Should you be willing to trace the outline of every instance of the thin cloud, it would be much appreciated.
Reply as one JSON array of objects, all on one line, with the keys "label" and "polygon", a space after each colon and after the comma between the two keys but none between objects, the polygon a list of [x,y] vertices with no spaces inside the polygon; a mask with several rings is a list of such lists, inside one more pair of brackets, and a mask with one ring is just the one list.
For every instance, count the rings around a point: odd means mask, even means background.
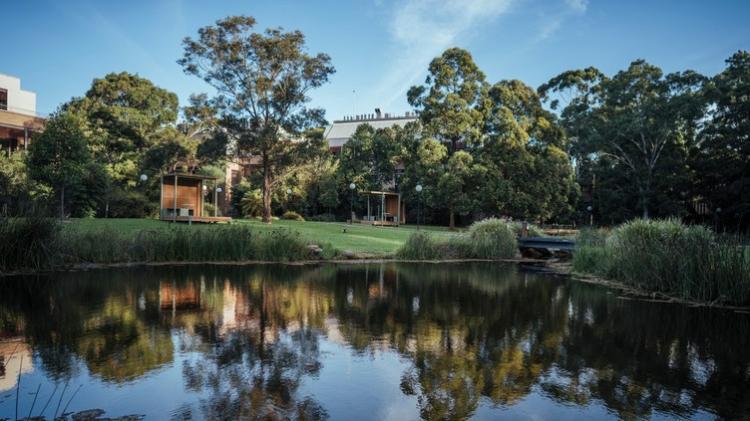
[{"label": "thin cloud", "polygon": [[409,0],[395,4],[391,14],[390,36],[397,51],[392,61],[390,69],[376,86],[372,96],[381,100],[381,106],[389,107],[397,103],[402,103],[409,87],[421,81],[431,60],[445,50],[470,37],[472,32],[495,20],[501,15],[507,12],[514,0],[468,0],[447,2],[436,0]]}]

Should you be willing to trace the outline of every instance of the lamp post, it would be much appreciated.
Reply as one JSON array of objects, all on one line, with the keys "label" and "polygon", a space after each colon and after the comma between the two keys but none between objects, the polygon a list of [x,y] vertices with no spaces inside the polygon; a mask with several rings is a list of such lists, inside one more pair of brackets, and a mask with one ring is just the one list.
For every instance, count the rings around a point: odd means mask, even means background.
[{"label": "lamp post", "polygon": [[589,213],[589,225],[592,226],[593,226],[593,209],[590,205],[586,208]]},{"label": "lamp post", "polygon": [[221,187],[216,187],[214,190],[214,217],[217,217],[218,215],[218,194],[222,192],[223,191]]},{"label": "lamp post", "polygon": [[142,174],[141,174],[139,178],[142,183],[147,181],[148,180],[148,176],[144,173]]},{"label": "lamp post", "polygon": [[351,193],[350,202],[350,219],[348,223],[353,224],[354,217],[353,206],[354,196],[354,192],[356,188],[356,186],[353,182],[349,184],[349,188]]},{"label": "lamp post", "polygon": [[421,229],[420,228],[421,207],[421,193],[423,189],[423,188],[421,184],[417,184],[415,188],[415,190],[417,193],[418,200],[417,213],[417,230]]}]

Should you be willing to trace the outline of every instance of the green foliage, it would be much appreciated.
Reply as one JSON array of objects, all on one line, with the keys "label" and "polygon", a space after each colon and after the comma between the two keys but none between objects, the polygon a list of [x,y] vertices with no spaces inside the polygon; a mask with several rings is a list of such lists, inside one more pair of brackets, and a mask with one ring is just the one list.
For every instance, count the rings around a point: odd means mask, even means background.
[{"label": "green foliage", "polygon": [[27,163],[30,178],[38,183],[51,186],[59,200],[60,218],[64,217],[66,201],[65,193],[81,183],[93,165],[90,154],[87,149],[87,141],[83,129],[83,121],[74,114],[64,112],[53,116],[47,121],[44,132],[31,144],[27,159]]},{"label": "green foliage", "polygon": [[322,222],[335,222],[337,217],[333,214],[329,213],[323,213],[325,214],[320,214],[307,217],[308,222],[309,221]]},{"label": "green foliage", "polygon": [[398,250],[396,254],[400,259],[411,260],[436,260],[449,258],[450,254],[450,246],[444,242],[439,241],[426,231],[416,231],[411,234],[402,247]]},{"label": "green foliage", "polygon": [[[705,117],[706,105],[700,94],[706,78],[694,72],[689,71],[664,75],[661,69],[642,60],[636,60],[626,69],[609,78],[594,68],[565,72],[541,87],[539,91],[544,98],[549,99],[556,95],[572,98],[562,111],[562,122],[569,136],[574,140],[571,149],[581,165],[583,174],[589,173],[591,177],[582,179],[587,191],[586,206],[593,205],[599,214],[608,216],[623,209],[630,211],[617,216],[620,220],[639,214],[646,218],[652,215],[678,215],[681,211],[684,192],[689,184],[687,161],[688,148],[694,143],[701,119]],[[556,99],[551,103],[556,108],[558,104]]]},{"label": "green foliage", "polygon": [[[300,31],[283,32],[281,28],[271,28],[261,33],[254,30],[256,20],[249,16],[231,16],[199,30],[197,39],[184,38],[184,55],[178,62],[186,73],[199,77],[216,89],[218,95],[207,102],[223,116],[219,124],[228,134],[221,139],[228,143],[230,138],[236,140],[234,150],[241,156],[255,155],[261,158],[260,173],[263,178],[261,186],[264,222],[270,222],[272,193],[277,184],[284,182],[288,172],[308,162],[311,157],[323,151],[322,130],[315,129],[324,126],[323,111],[304,107],[309,100],[309,91],[324,84],[335,71],[327,54],[310,55],[306,52],[305,37]],[[289,142],[290,136],[298,141]]]},{"label": "green foliage", "polygon": [[410,235],[406,242],[396,253],[399,258],[415,260],[464,259],[468,258],[487,259],[508,259],[514,257],[517,251],[517,243],[515,235],[507,221],[495,218],[491,218],[476,222],[470,226],[467,233],[450,237],[446,240],[438,240],[426,231],[417,231]]},{"label": "green foliage", "polygon": [[490,259],[505,259],[514,257],[517,252],[517,245],[516,236],[507,221],[495,218],[490,218],[473,223],[469,228],[467,240],[471,243],[471,257]]},{"label": "green foliage", "polygon": [[257,217],[261,215],[263,211],[263,205],[260,190],[256,189],[255,190],[247,191],[243,194],[242,198],[240,201],[240,206],[242,213],[243,217]]},{"label": "green foliage", "polygon": [[306,220],[298,213],[293,211],[287,211],[285,212],[284,212],[281,218],[281,219],[288,220],[302,221]]},{"label": "green foliage", "polygon": [[687,299],[734,304],[746,304],[750,302],[750,255],[738,238],[718,236],[703,226],[687,226],[676,220],[635,220],[622,225],[613,231],[603,246],[600,239],[586,239],[577,251],[574,260],[574,268],[579,271],[597,274],[651,291],[657,291]]},{"label": "green foliage", "polygon": [[424,85],[411,87],[407,94],[408,103],[417,110],[428,134],[450,145],[450,153],[456,152],[459,145],[470,145],[481,138],[486,105],[486,88],[485,75],[474,62],[469,52],[459,48],[450,48],[431,61],[428,68],[428,74]]},{"label": "green foliage", "polygon": [[297,233],[282,229],[259,233],[246,226],[219,226],[212,229],[198,229],[180,228],[164,230],[141,231],[135,236],[124,235],[113,230],[75,231],[65,232],[62,241],[68,251],[66,262],[71,264],[84,263],[156,262],[181,261],[234,261],[255,260],[282,261],[303,260],[311,257],[307,245]]},{"label": "green foliage", "polygon": [[53,219],[35,215],[24,218],[10,218],[4,217],[0,218],[0,272],[7,272],[26,269],[39,270],[46,269],[54,265],[60,257],[60,246],[57,240],[60,229],[58,222]]},{"label": "green foliage", "polygon": [[140,218],[157,215],[158,211],[158,204],[150,201],[143,193],[136,191],[115,188],[111,193],[109,197],[109,216],[115,218]]},{"label": "green foliage", "polygon": [[747,228],[750,224],[750,197],[747,193],[750,189],[750,172],[747,167],[750,156],[750,70],[750,51],[738,51],[726,60],[727,68],[710,80],[705,95],[709,110],[706,127],[699,135],[699,144],[692,150],[691,163],[697,177],[697,194],[710,204],[712,209],[721,208],[721,212],[712,216],[722,225],[730,229]]}]

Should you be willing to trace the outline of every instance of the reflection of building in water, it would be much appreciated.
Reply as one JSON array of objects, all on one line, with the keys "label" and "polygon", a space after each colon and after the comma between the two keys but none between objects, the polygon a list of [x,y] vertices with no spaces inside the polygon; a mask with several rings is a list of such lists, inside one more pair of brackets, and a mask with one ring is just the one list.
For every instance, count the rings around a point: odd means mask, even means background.
[{"label": "reflection of building in water", "polygon": [[200,308],[200,300],[201,296],[200,289],[195,282],[187,282],[179,286],[173,282],[161,282],[159,294],[160,304],[161,309],[174,311],[183,310],[192,310]]},{"label": "reflection of building in water", "polygon": [[19,371],[23,374],[33,371],[33,364],[31,350],[30,346],[20,338],[6,340],[0,341],[0,392],[2,392],[15,388],[17,382]]}]

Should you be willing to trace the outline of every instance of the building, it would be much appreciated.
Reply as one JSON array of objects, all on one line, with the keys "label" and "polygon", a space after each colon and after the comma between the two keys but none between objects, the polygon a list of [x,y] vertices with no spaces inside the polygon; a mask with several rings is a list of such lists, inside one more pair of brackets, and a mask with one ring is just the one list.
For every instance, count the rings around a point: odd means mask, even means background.
[{"label": "building", "polygon": [[[175,171],[161,177],[160,184],[160,219],[175,222],[202,222],[209,223],[230,221],[231,217],[218,217],[215,210],[212,216],[205,209],[206,194],[213,193],[213,203],[217,203],[219,187],[215,177],[186,172]],[[212,187],[209,192],[209,184]]]},{"label": "building", "polygon": [[387,113],[381,113],[380,109],[376,108],[374,114],[368,114],[345,117],[343,120],[336,120],[329,126],[325,133],[325,137],[328,142],[330,151],[334,153],[340,153],[344,146],[355,132],[358,126],[366,123],[376,129],[381,129],[396,126],[404,126],[408,123],[416,121],[418,118],[416,114],[408,112],[402,116],[398,116]]},{"label": "building", "polygon": [[33,136],[42,130],[45,120],[36,114],[36,93],[22,90],[20,79],[0,73],[0,148],[9,155],[19,149],[26,149],[30,143]]}]

